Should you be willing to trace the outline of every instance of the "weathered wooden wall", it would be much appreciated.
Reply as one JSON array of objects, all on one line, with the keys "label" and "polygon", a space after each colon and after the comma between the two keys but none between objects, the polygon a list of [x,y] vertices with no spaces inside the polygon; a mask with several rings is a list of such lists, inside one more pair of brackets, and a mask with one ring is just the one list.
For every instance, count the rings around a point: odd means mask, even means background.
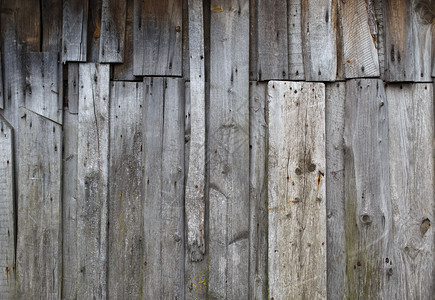
[{"label": "weathered wooden wall", "polygon": [[0,0],[0,299],[432,299],[435,292],[435,191],[434,134],[435,19],[429,13],[435,11],[433,0],[210,0]]}]

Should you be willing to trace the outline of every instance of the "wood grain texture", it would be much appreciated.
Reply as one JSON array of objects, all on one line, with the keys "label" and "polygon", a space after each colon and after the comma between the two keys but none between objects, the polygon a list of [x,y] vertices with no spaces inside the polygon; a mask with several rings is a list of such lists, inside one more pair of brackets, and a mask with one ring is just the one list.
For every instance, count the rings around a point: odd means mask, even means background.
[{"label": "wood grain texture", "polygon": [[392,205],[390,197],[390,189],[388,159],[388,113],[383,81],[375,79],[362,79],[346,81],[345,122],[344,140],[345,144],[345,206],[346,216],[345,221],[346,243],[346,274],[348,281],[348,294],[345,298],[376,299],[387,299],[382,292],[389,287],[390,273],[390,264],[385,261],[392,256]]},{"label": "wood grain texture", "polygon": [[88,14],[89,0],[64,0],[63,3],[62,30],[62,62],[73,61],[82,62],[87,60],[87,40],[88,18]]},{"label": "wood grain texture", "polygon": [[258,80],[258,27],[258,0],[250,0],[249,8],[249,15],[250,13],[249,22],[249,79],[253,81]]},{"label": "wood grain texture", "polygon": [[40,0],[41,17],[41,52],[61,52],[62,21],[62,1],[54,0]]},{"label": "wood grain texture", "polygon": [[380,75],[381,79],[384,79],[385,69],[386,68],[385,63],[385,58],[386,54],[385,53],[386,49],[385,44],[385,34],[384,11],[384,4],[385,0],[369,0],[367,3],[373,7],[374,13],[374,20],[369,23],[371,30],[372,36],[374,36],[375,41],[378,54],[379,67]]},{"label": "wood grain texture", "polygon": [[15,162],[14,157],[14,131],[10,124],[0,115],[0,294],[3,299],[13,299],[15,288],[15,215],[14,209],[15,195],[15,185],[14,166]]},{"label": "wood grain texture", "polygon": [[139,76],[147,75],[152,76],[182,76],[182,32],[183,28],[182,19],[182,0],[163,0],[156,2],[152,0],[135,0],[134,5],[134,62],[133,69],[134,75]]},{"label": "wood grain texture", "polygon": [[288,55],[289,71],[288,78],[291,80],[305,80],[304,65],[303,46],[302,23],[302,0],[290,0],[287,5],[288,11],[287,10],[288,20]]},{"label": "wood grain texture", "polygon": [[432,83],[425,84],[396,84],[387,86],[386,93],[388,105],[389,131],[389,158],[392,211],[392,234],[394,238],[394,242],[388,254],[388,258],[383,257],[384,270],[386,270],[389,277],[385,285],[381,286],[384,299],[429,299],[433,298],[435,288],[434,271],[433,259],[435,250],[433,227],[435,201],[434,184],[434,172],[433,143],[434,139],[433,106],[433,88]]},{"label": "wood grain texture", "polygon": [[268,85],[267,95],[269,128],[268,175],[268,200],[269,218],[268,255],[269,297],[278,299],[285,295],[289,298],[312,299],[326,299],[326,191],[325,176],[326,172],[325,153],[325,85],[320,83],[278,82],[272,80]]},{"label": "wood grain texture", "polygon": [[267,178],[266,174],[267,146],[266,99],[267,83],[250,82],[249,108],[250,110],[250,138],[250,207],[250,264],[249,299],[267,299],[267,260],[268,252],[267,241],[268,225],[267,218],[268,214],[267,203]]},{"label": "wood grain texture", "polygon": [[60,78],[59,67],[58,52],[31,52],[26,54],[26,78],[25,101],[25,107],[30,110],[59,124],[62,124],[62,98],[60,95],[59,76]]},{"label": "wood grain texture", "polygon": [[344,129],[344,107],[346,92],[346,86],[344,82],[327,84],[325,92],[326,98],[325,118],[326,128],[326,174],[327,178],[326,185],[327,241],[327,298],[334,299],[346,299],[347,291],[346,266],[345,213],[344,180],[344,143],[343,139]]},{"label": "wood grain texture", "polygon": [[144,181],[143,172],[144,166],[143,155],[143,82],[112,82],[110,96],[110,155],[109,166],[110,170],[109,183],[109,216],[108,249],[108,299],[139,299],[142,294],[142,283],[143,229],[143,221]]},{"label": "wood grain texture", "polygon": [[79,64],[77,63],[68,63],[67,67],[68,81],[67,93],[68,101],[68,109],[69,113],[77,114],[78,112],[79,94]]},{"label": "wood grain texture", "polygon": [[183,207],[184,193],[184,85],[183,79],[163,78],[144,78],[144,89],[145,101],[144,105],[145,135],[144,150],[145,176],[144,227],[143,298],[148,299],[182,299],[184,294],[184,211]]},{"label": "wood grain texture", "polygon": [[372,19],[372,15],[369,15],[371,6],[369,6],[367,1],[350,0],[341,4],[341,18],[343,34],[343,60],[344,64],[345,78],[376,77],[380,76],[378,55],[375,43],[375,36],[371,34],[370,23]]},{"label": "wood grain texture", "polygon": [[187,178],[185,190],[185,205],[187,232],[187,245],[189,249],[189,256],[192,261],[202,260],[203,255],[205,252],[205,239],[204,241],[205,229],[204,225],[205,219],[205,175],[206,153],[205,132],[206,128],[205,109],[205,81],[204,58],[204,40],[203,17],[203,9],[202,0],[194,0],[188,2],[189,10],[189,32],[190,82],[190,141],[189,164],[186,173]]},{"label": "wood grain texture", "polygon": [[416,0],[409,1],[401,0],[395,1],[389,0],[385,0],[384,9],[385,34],[386,38],[385,75],[385,79],[390,82],[401,81],[407,81],[426,82],[430,81],[432,64],[431,59],[432,48],[431,37],[431,25],[423,24],[420,18],[414,9]]},{"label": "wood grain texture", "polygon": [[62,148],[61,138],[62,134],[62,129],[60,125],[25,108],[20,108],[18,146],[18,172],[17,187],[18,191],[17,244],[17,255],[16,268],[17,292],[16,297],[20,299],[33,299],[37,298],[52,299],[60,298],[62,264],[61,255],[61,186]]},{"label": "wood grain texture", "polygon": [[99,55],[101,63],[122,63],[124,58],[124,45],[125,37],[126,15],[127,0],[103,0],[102,7],[101,27],[100,46],[100,51]]},{"label": "wood grain texture", "polygon": [[62,298],[71,300],[76,299],[78,294],[77,283],[80,272],[80,268],[78,252],[78,237],[77,233],[78,229],[78,222],[80,210],[78,206],[79,196],[77,181],[78,177],[78,114],[74,114],[65,109],[64,111],[63,134],[63,166],[62,170],[63,174],[62,187],[62,235],[63,239],[62,250]]},{"label": "wood grain texture", "polygon": [[209,200],[209,242],[207,248],[209,255],[209,270],[208,297],[213,298],[246,299],[249,293],[249,139],[249,65],[248,59],[249,43],[247,38],[249,35],[249,0],[233,0],[224,2],[213,0],[211,4],[210,31],[210,95],[208,152],[210,157]]},{"label": "wood grain texture", "polygon": [[307,81],[335,81],[337,70],[336,34],[337,0],[302,0],[302,31],[303,43],[304,67],[305,77]]},{"label": "wood grain texture", "polygon": [[35,51],[33,52],[41,51],[41,28],[40,24],[41,20],[41,11],[40,0],[5,0],[3,4],[3,8],[9,8],[13,10],[15,17],[16,23],[14,24],[19,43],[21,44],[26,51]]},{"label": "wood grain texture", "polygon": [[4,109],[4,99],[3,82],[3,62],[2,64],[3,56],[1,50],[0,53],[0,109]]},{"label": "wood grain texture", "polygon": [[276,1],[258,0],[258,24],[257,31],[258,38],[257,49],[258,47],[257,59],[258,79],[260,80],[281,79],[287,79],[288,75],[288,59],[289,57],[287,25],[287,1]]},{"label": "wood grain texture", "polygon": [[91,62],[96,63],[100,62],[100,52],[101,30],[102,22],[101,24],[102,10],[102,4],[103,0],[89,0],[88,22],[87,47],[87,62]]},{"label": "wood grain texture", "polygon": [[107,208],[108,186],[109,128],[109,65],[102,65],[90,63],[79,65],[79,78],[80,82],[79,95],[78,133],[78,150],[77,157],[78,161],[77,180],[77,249],[79,272],[76,285],[78,298],[106,298],[107,285],[106,281],[107,271],[107,235],[108,217]]}]

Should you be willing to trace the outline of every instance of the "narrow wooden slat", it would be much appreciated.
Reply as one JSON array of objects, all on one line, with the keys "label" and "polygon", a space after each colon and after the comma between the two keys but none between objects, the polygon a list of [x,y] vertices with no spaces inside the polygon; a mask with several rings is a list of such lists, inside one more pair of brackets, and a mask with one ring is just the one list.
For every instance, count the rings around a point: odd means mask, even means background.
[{"label": "narrow wooden slat", "polygon": [[67,93],[68,101],[68,109],[70,113],[76,114],[78,113],[79,93],[79,64],[77,63],[68,63],[68,67],[67,65],[68,71],[68,89]]},{"label": "narrow wooden slat", "polygon": [[383,81],[375,79],[362,79],[346,81],[345,122],[344,140],[345,144],[345,205],[346,271],[348,291],[347,299],[385,299],[383,292],[388,286],[389,274],[389,264],[385,264],[386,258],[391,257],[392,227],[392,213],[391,209],[388,158],[388,115]]},{"label": "narrow wooden slat", "polygon": [[102,63],[122,63],[124,58],[124,45],[125,37],[126,15],[126,10],[127,0],[103,0],[102,7],[101,29],[100,50],[99,56]]},{"label": "narrow wooden slat", "polygon": [[42,25],[41,38],[41,51],[46,52],[60,52],[61,50],[62,23],[62,1],[54,0],[40,0],[41,12],[41,21]]},{"label": "narrow wooden slat", "polygon": [[341,6],[341,16],[343,35],[343,54],[345,78],[376,77],[380,75],[379,68],[379,63],[377,51],[375,43],[375,36],[372,36],[369,24],[372,16],[369,13],[369,8],[373,8],[366,1],[352,0],[344,2]]},{"label": "narrow wooden slat", "polygon": [[[190,28],[189,21],[189,1],[185,0],[187,1],[182,1],[182,19],[183,27],[186,29],[182,31],[182,74],[185,81],[190,81],[190,66],[189,37],[189,26]],[[202,23],[200,27],[204,27],[204,23]],[[200,13],[203,14],[203,12]]]},{"label": "narrow wooden slat", "polygon": [[284,295],[289,298],[314,299],[326,298],[326,205],[325,176],[326,172],[325,151],[325,86],[320,83],[276,82],[272,81],[268,84],[269,143],[268,162],[269,238],[269,260],[268,264],[269,276],[269,298],[279,299]]},{"label": "narrow wooden slat", "polygon": [[347,294],[346,275],[346,265],[345,214],[344,181],[344,145],[343,141],[344,123],[345,82],[327,84],[325,92],[326,98],[325,118],[326,128],[326,172],[327,176],[326,187],[327,239],[327,296],[331,299],[346,299]]},{"label": "narrow wooden slat", "polygon": [[6,299],[13,299],[15,288],[15,221],[14,206],[15,194],[14,189],[15,185],[14,178],[14,155],[13,157],[14,142],[13,129],[9,123],[0,115],[0,295]]},{"label": "narrow wooden slat", "polygon": [[17,185],[18,189],[17,248],[16,275],[17,283],[17,297],[24,299],[60,299],[61,277],[61,185],[62,145],[61,139],[62,129],[60,125],[25,108],[20,108],[18,146],[18,176]]},{"label": "narrow wooden slat", "polygon": [[424,84],[388,85],[386,92],[388,105],[389,131],[389,156],[392,215],[392,232],[394,236],[394,246],[389,250],[388,257],[383,257],[383,269],[387,274],[387,279],[382,287],[384,299],[432,299],[435,286],[434,271],[433,259],[434,255],[434,241],[433,228],[435,196],[434,189],[434,169],[433,146],[434,137],[433,88],[432,83]]},{"label": "narrow wooden slat", "polygon": [[187,232],[187,245],[189,249],[189,256],[192,261],[202,260],[202,257],[205,252],[205,242],[204,238],[205,230],[204,224],[205,214],[205,169],[206,159],[205,128],[206,124],[205,115],[205,82],[204,59],[204,46],[203,9],[202,0],[191,0],[188,2],[189,12],[189,31],[190,83],[190,142],[189,165],[186,171],[187,180],[185,190],[185,205]]},{"label": "narrow wooden slat", "polygon": [[249,13],[250,13],[249,24],[250,24],[249,31],[250,36],[249,37],[249,79],[253,81],[259,80],[258,79],[258,25],[259,27],[258,20],[258,0],[250,0],[250,5],[249,3],[250,8]]},{"label": "narrow wooden slat", "polygon": [[0,52],[0,109],[4,109],[4,100],[3,83],[3,73],[2,68],[3,70],[3,65],[2,61],[3,59],[3,55],[1,51]]},{"label": "narrow wooden slat", "polygon": [[210,157],[209,202],[209,242],[207,248],[209,255],[209,277],[208,292],[210,298],[247,299],[249,292],[249,135],[249,42],[247,38],[249,34],[249,0],[232,0],[223,2],[214,0],[211,3],[210,32],[210,80],[209,137],[208,152]]},{"label": "narrow wooden slat", "polygon": [[103,0],[89,0],[88,24],[87,45],[87,62],[92,62],[96,63],[100,62],[100,41],[102,26],[101,22],[102,12],[102,4]]},{"label": "narrow wooden slat", "polygon": [[26,78],[25,107],[40,115],[60,124],[62,123],[62,104],[60,95],[59,78],[58,52],[31,52],[26,55],[27,59],[26,64]]},{"label": "narrow wooden slat", "polygon": [[288,78],[291,80],[304,80],[305,78],[304,68],[303,47],[302,24],[302,0],[289,0],[287,5],[288,11],[287,10],[288,22],[288,55],[289,71]]},{"label": "narrow wooden slat", "polygon": [[152,0],[135,0],[134,5],[135,16],[134,23],[134,75],[140,76],[144,75],[157,76],[182,76],[182,70],[182,0],[162,0],[157,2]]},{"label": "narrow wooden slat", "polygon": [[71,61],[86,61],[87,55],[87,38],[88,16],[88,10],[89,0],[64,0],[63,3],[62,30],[62,62]]},{"label": "narrow wooden slat", "polygon": [[139,299],[142,292],[142,261],[143,251],[142,247],[143,231],[143,169],[144,165],[143,160],[143,82],[112,82],[110,96],[110,144],[109,209],[108,260],[108,299]]},{"label": "narrow wooden slat", "polygon": [[184,85],[183,79],[163,78],[144,78],[145,97],[144,112],[145,128],[144,157],[145,169],[144,234],[144,271],[143,294],[145,299],[182,299],[184,294],[184,210],[183,206],[184,192]]},{"label": "narrow wooden slat", "polygon": [[369,23],[371,30],[373,36],[374,34],[378,55],[380,77],[384,80],[385,68],[386,68],[385,63],[385,35],[384,12],[384,4],[385,0],[371,0],[367,3],[372,4],[374,11],[374,20]]},{"label": "narrow wooden slat", "polygon": [[305,77],[307,81],[334,81],[336,77],[337,69],[336,38],[336,27],[337,7],[334,0],[302,0],[302,31],[303,43],[304,65]]},{"label": "narrow wooden slat", "polygon": [[267,299],[267,257],[268,253],[267,242],[268,225],[267,218],[268,214],[267,205],[267,188],[266,165],[267,150],[266,145],[266,132],[267,128],[266,117],[266,83],[250,82],[250,94],[249,98],[250,120],[250,203],[250,263],[249,299]]},{"label": "narrow wooden slat", "polygon": [[259,80],[282,79],[287,79],[289,66],[288,61],[289,55],[288,46],[287,19],[287,2],[278,0],[276,1],[258,0],[258,42],[257,46],[258,50],[257,58],[258,78]]},{"label": "narrow wooden slat", "polygon": [[80,82],[79,95],[78,138],[77,203],[77,248],[79,270],[77,286],[77,298],[106,298],[107,233],[108,220],[107,211],[108,181],[109,131],[109,65],[90,64],[79,64],[79,78]]},{"label": "narrow wooden slat", "polygon": [[78,199],[79,199],[77,182],[78,178],[77,174],[78,166],[78,115],[65,110],[64,112],[63,133],[63,166],[62,170],[63,174],[62,185],[62,234],[63,240],[62,247],[63,251],[62,256],[62,299],[77,299],[78,291],[78,279],[80,272],[78,250],[78,238],[77,234],[78,226],[78,221],[80,210],[78,206]]}]

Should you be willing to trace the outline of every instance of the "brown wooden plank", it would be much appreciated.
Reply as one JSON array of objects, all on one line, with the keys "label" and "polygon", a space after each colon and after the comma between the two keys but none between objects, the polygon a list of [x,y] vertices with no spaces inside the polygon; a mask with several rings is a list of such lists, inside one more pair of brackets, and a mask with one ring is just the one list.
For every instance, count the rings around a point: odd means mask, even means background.
[{"label": "brown wooden plank", "polygon": [[126,15],[126,10],[127,0],[103,0],[102,7],[101,28],[100,47],[100,51],[99,55],[101,63],[122,63],[124,58],[124,45],[125,37]]},{"label": "brown wooden plank", "polygon": [[61,45],[62,25],[62,1],[54,0],[40,0],[41,12],[41,23],[42,28],[41,33],[41,52],[61,52]]},{"label": "brown wooden plank", "polygon": [[182,18],[182,0],[163,0],[156,2],[152,0],[135,0],[134,5],[135,16],[134,23],[134,65],[133,67],[134,75],[139,76],[147,75],[152,76],[182,76],[182,33],[183,29]]},{"label": "brown wooden plank", "polygon": [[87,55],[87,44],[88,12],[89,0],[64,0],[63,3],[62,28],[62,62],[71,61],[86,61]]}]

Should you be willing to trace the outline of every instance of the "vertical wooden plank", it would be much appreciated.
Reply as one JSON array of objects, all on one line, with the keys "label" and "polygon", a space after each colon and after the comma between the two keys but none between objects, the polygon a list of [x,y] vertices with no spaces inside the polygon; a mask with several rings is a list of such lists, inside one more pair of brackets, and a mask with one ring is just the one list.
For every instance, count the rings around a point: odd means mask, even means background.
[{"label": "vertical wooden plank", "polygon": [[3,62],[2,64],[3,56],[1,50],[0,53],[0,109],[4,109],[4,100],[3,83]]},{"label": "vertical wooden plank", "polygon": [[288,53],[289,73],[288,78],[291,80],[304,80],[305,78],[304,70],[303,49],[302,22],[302,0],[289,0],[287,6],[288,4],[288,9],[287,13],[288,17]]},{"label": "vertical wooden plank", "polygon": [[139,299],[142,294],[142,262],[143,251],[142,247],[143,231],[143,166],[143,82],[112,82],[110,96],[110,144],[109,211],[108,260],[108,299]]},{"label": "vertical wooden plank", "polygon": [[78,199],[79,199],[77,182],[78,178],[77,174],[78,166],[78,115],[65,110],[64,112],[63,135],[63,149],[62,206],[62,232],[63,240],[62,247],[63,251],[62,256],[62,299],[77,299],[78,293],[78,279],[80,272],[78,252],[78,220],[80,211],[78,205]]},{"label": "vertical wooden plank", "polygon": [[250,0],[250,5],[249,32],[250,36],[249,37],[249,79],[253,81],[258,80],[258,29],[259,26],[258,21],[258,0]]},{"label": "vertical wooden plank", "polygon": [[26,70],[26,80],[25,107],[30,110],[57,123],[62,123],[62,104],[60,100],[59,78],[58,53],[56,52],[32,52],[27,53]]},{"label": "vertical wooden plank", "polygon": [[88,12],[89,0],[64,0],[63,3],[62,28],[62,62],[71,61],[86,61],[87,55],[87,38],[88,16]]},{"label": "vertical wooden plank", "polygon": [[102,8],[102,4],[103,0],[89,0],[88,24],[87,45],[87,62],[92,62],[96,63],[100,61],[100,48],[101,26]]},{"label": "vertical wooden plank", "polygon": [[303,54],[305,76],[307,80],[316,81],[330,81],[335,80],[337,68],[336,41],[336,29],[335,22],[337,15],[337,11],[336,1],[332,0],[322,0],[321,2],[309,0],[303,0],[301,5],[302,13],[302,26]]},{"label": "vertical wooden plank", "polygon": [[269,215],[269,297],[278,299],[285,295],[289,298],[314,299],[326,298],[326,239],[325,144],[325,86],[320,83],[276,82],[272,81],[268,84],[267,96],[269,107],[268,113],[269,127],[268,177]]},{"label": "vertical wooden plank", "polygon": [[374,36],[372,36],[369,23],[371,22],[369,14],[373,6],[366,1],[352,0],[344,2],[341,6],[342,10],[341,14],[343,35],[343,54],[345,78],[374,77],[380,76],[378,56]]},{"label": "vertical wooden plank", "polygon": [[380,76],[384,80],[385,68],[386,68],[385,63],[385,38],[384,7],[384,0],[371,0],[367,3],[371,4],[374,10],[374,20],[371,22],[369,22],[370,28],[371,28],[372,36],[374,35],[378,56]]},{"label": "vertical wooden plank", "polygon": [[267,206],[267,201],[266,152],[266,132],[267,128],[266,117],[266,83],[250,82],[249,108],[250,110],[250,146],[250,228],[250,264],[249,299],[267,299],[267,257],[268,253],[267,240],[268,223],[267,220],[268,213]]},{"label": "vertical wooden plank", "polygon": [[13,129],[9,123],[0,115],[0,295],[6,299],[11,299],[14,297],[15,285],[15,216],[14,209],[15,193],[14,170],[14,142]]},{"label": "vertical wooden plank", "polygon": [[78,113],[79,91],[79,64],[77,63],[68,63],[68,67],[67,65],[68,71],[68,89],[67,93],[68,99],[68,108],[69,112],[73,114],[77,114]]},{"label": "vertical wooden plank", "polygon": [[345,122],[344,140],[345,144],[345,206],[346,216],[345,221],[346,243],[346,273],[348,281],[348,294],[346,298],[375,299],[384,299],[383,288],[388,284],[390,264],[385,262],[393,253],[391,248],[392,222],[388,159],[388,115],[383,81],[375,79],[363,79],[346,81]]},{"label": "vertical wooden plank", "polygon": [[307,81],[335,81],[337,70],[336,37],[337,0],[302,0],[302,31],[303,43],[304,65],[305,77]]},{"label": "vertical wooden plank", "polygon": [[135,14],[134,25],[134,75],[140,76],[144,75],[161,76],[182,76],[182,0],[163,0],[156,2],[152,0],[135,0],[134,5]]},{"label": "vertical wooden plank", "polygon": [[184,295],[184,214],[183,206],[184,192],[184,85],[183,79],[161,78],[144,78],[145,98],[145,140],[144,145],[145,181],[144,226],[144,274],[143,291],[145,299],[182,299]]},{"label": "vertical wooden plank", "polygon": [[289,57],[287,25],[287,1],[276,1],[258,0],[258,51],[257,58],[258,78],[259,80],[282,79],[286,79],[288,76],[288,69],[289,65],[288,60]]},{"label": "vertical wooden plank", "polygon": [[126,15],[126,10],[127,0],[103,0],[102,7],[101,29],[100,50],[99,56],[102,63],[122,63],[124,58],[124,45],[125,37]]},{"label": "vertical wooden plank", "polygon": [[40,0],[5,0],[4,8],[13,8],[15,15],[16,23],[14,24],[18,39],[19,43],[21,43],[26,51],[32,51],[36,52],[40,51],[41,41],[41,30],[40,21],[41,23],[40,15]]},{"label": "vertical wooden plank", "polygon": [[61,44],[62,26],[62,1],[54,0],[40,0],[41,14],[41,23],[42,28],[41,33],[41,52],[60,52],[61,48]]},{"label": "vertical wooden plank", "polygon": [[208,245],[209,261],[209,281],[208,290],[210,298],[247,299],[249,292],[249,135],[249,63],[248,59],[249,47],[249,0],[232,0],[223,2],[214,0],[211,3],[210,32],[210,90],[209,125],[210,134],[208,147],[210,156],[209,203],[209,235],[210,239]]},{"label": "vertical wooden plank", "polygon": [[107,229],[108,164],[109,146],[109,65],[90,64],[80,64],[79,71],[80,88],[79,93],[78,136],[78,150],[77,191],[78,195],[77,204],[77,227],[78,259],[79,271],[77,287],[77,298],[106,298]]},{"label": "vertical wooden plank", "polygon": [[[185,81],[190,81],[190,66],[189,37],[189,5],[187,0],[184,1],[182,1],[182,18],[183,28],[185,28],[186,29],[182,31],[182,74]],[[204,30],[204,23],[201,24],[202,30]],[[203,12],[200,13],[203,14]]]},{"label": "vertical wooden plank", "polygon": [[387,85],[386,94],[388,103],[389,133],[389,156],[392,214],[392,232],[394,236],[394,245],[389,253],[389,257],[382,257],[385,271],[387,272],[388,281],[382,286],[384,299],[432,299],[435,286],[434,271],[433,259],[434,255],[434,239],[433,228],[435,196],[434,189],[434,174],[433,143],[434,138],[433,109],[433,87],[431,82],[426,84]]},{"label": "vertical wooden plank", "polygon": [[327,298],[346,299],[348,295],[346,281],[346,266],[345,213],[344,180],[344,142],[343,144],[344,123],[345,82],[327,84],[325,92],[326,98],[325,118],[326,130],[326,173],[327,179],[326,183],[327,245]]},{"label": "vertical wooden plank", "polygon": [[124,46],[124,52],[123,63],[113,65],[113,80],[135,80],[136,78],[133,74],[133,42],[134,12],[134,0],[127,0],[126,5],[126,19],[125,30],[124,39],[125,37]]},{"label": "vertical wooden plank", "polygon": [[17,273],[17,297],[21,299],[33,299],[37,298],[56,299],[60,297],[62,261],[61,256],[61,184],[62,142],[61,144],[62,129],[60,125],[29,110],[21,107],[20,112],[18,144],[18,180],[17,257],[16,265]]}]

